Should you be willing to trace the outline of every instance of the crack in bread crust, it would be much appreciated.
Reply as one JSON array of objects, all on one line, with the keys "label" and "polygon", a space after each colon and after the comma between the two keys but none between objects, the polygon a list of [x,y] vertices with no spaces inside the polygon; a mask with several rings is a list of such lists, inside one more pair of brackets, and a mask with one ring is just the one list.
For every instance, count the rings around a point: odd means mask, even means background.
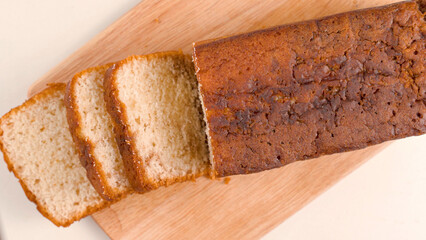
[{"label": "crack in bread crust", "polygon": [[323,155],[359,149],[393,139],[424,134],[426,130],[425,32],[426,28],[423,16],[415,2],[402,2],[381,7],[338,14],[319,19],[284,25],[219,39],[215,41],[205,41],[194,44],[194,60],[207,120],[214,167],[218,176],[253,173],[286,165],[295,161],[309,159]]}]

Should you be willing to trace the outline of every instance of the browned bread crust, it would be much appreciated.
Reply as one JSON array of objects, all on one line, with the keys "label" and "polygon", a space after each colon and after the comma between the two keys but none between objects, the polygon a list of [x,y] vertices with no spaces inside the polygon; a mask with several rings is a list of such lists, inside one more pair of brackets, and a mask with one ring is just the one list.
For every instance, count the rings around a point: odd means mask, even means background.
[{"label": "browned bread crust", "polygon": [[[7,152],[2,142],[0,140],[0,149],[3,153],[5,161],[8,167],[9,171],[11,171],[19,181],[28,199],[36,204],[38,210],[42,215],[48,219],[57,226],[67,227],[75,221],[79,220],[110,205],[110,203],[106,201],[102,201],[99,205],[92,207],[88,207],[85,213],[77,215],[65,222],[59,221],[49,214],[45,207],[40,203],[35,195],[30,191],[25,183],[14,168],[12,163],[7,154]],[[48,88],[30,98],[21,105],[11,110],[0,119],[0,125],[3,120],[8,118],[11,115],[18,113],[22,108],[26,108],[45,98],[58,91],[65,92],[66,84],[62,83],[53,83],[55,84],[50,84]],[[4,134],[0,128],[0,135]]]},{"label": "browned bread crust", "polygon": [[139,155],[135,152],[136,147],[134,144],[133,138],[128,130],[126,126],[127,120],[126,118],[127,114],[126,106],[121,102],[117,98],[118,91],[115,86],[115,71],[118,64],[113,64],[107,71],[105,75],[104,86],[104,91],[107,110],[113,121],[115,135],[116,139],[129,181],[135,191],[140,192],[146,191],[146,187],[141,183],[145,182],[141,176],[145,176],[143,168],[139,167],[137,163],[143,161],[137,159]]},{"label": "browned bread crust", "polygon": [[102,163],[95,157],[94,150],[95,147],[93,143],[82,134],[82,130],[79,124],[82,122],[82,118],[78,110],[78,105],[76,104],[75,89],[78,79],[83,75],[89,72],[96,71],[106,71],[113,64],[107,64],[105,65],[99,66],[87,69],[75,75],[71,81],[67,85],[65,96],[65,102],[67,115],[67,119],[72,137],[77,147],[79,154],[81,163],[86,170],[88,178],[98,193],[105,199],[109,201],[120,199],[126,195],[121,192],[117,192],[109,185],[102,167]]},{"label": "browned bread crust", "polygon": [[423,13],[425,13],[426,9],[426,0],[417,0],[417,2],[419,6],[419,10]]},{"label": "browned bread crust", "polygon": [[167,179],[159,182],[155,182],[147,177],[140,154],[137,151],[135,144],[134,137],[128,128],[127,110],[125,104],[118,99],[118,90],[116,87],[116,81],[117,81],[115,73],[120,66],[132,61],[135,59],[143,59],[158,58],[164,56],[169,56],[172,54],[181,55],[182,52],[162,52],[141,56],[131,56],[115,64],[107,70],[104,82],[105,98],[107,109],[113,120],[114,131],[119,148],[125,167],[126,173],[131,184],[135,191],[141,192],[145,192],[162,186],[166,186],[176,182],[181,182],[189,180],[194,180],[198,177],[206,174],[208,171],[171,179]]},{"label": "browned bread crust", "polygon": [[207,122],[215,173],[219,176],[257,172],[282,166],[295,161],[313,158],[323,155],[358,149],[389,140],[424,134],[426,130],[425,27],[423,16],[415,2],[403,2],[381,7],[339,14],[321,19],[280,26],[213,41],[206,41],[194,44],[194,60]]}]

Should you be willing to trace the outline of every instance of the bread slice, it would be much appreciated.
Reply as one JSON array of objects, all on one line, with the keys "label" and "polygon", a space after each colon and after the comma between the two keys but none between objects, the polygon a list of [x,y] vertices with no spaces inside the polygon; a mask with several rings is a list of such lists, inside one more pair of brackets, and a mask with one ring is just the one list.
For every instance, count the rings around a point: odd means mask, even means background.
[{"label": "bread slice", "polygon": [[99,67],[90,68],[80,73],[76,74],[68,84],[65,96],[65,102],[67,109],[67,117],[73,139],[78,147],[81,162],[87,171],[87,175],[92,184],[101,196],[107,200],[118,199],[133,191],[124,172],[124,167],[113,132],[112,120],[107,112],[104,99],[103,81],[106,70],[112,65],[97,66]]},{"label": "bread slice", "polygon": [[140,191],[150,190],[179,181],[184,181],[205,174],[209,168],[208,150],[207,146],[201,107],[198,96],[197,83],[194,73],[194,67],[190,57],[179,52],[166,52],[140,56],[132,56],[118,63],[108,70],[104,81],[105,95],[108,110],[114,121],[117,140],[129,179],[135,190]]},{"label": "bread slice", "polygon": [[68,128],[64,100],[65,84],[55,84],[28,100],[22,105],[12,110],[0,119],[0,146],[9,169],[18,179],[27,197],[37,205],[37,209],[57,226],[68,226],[73,222],[98,210],[109,204],[99,196],[86,177],[84,168],[80,164],[78,156]]}]

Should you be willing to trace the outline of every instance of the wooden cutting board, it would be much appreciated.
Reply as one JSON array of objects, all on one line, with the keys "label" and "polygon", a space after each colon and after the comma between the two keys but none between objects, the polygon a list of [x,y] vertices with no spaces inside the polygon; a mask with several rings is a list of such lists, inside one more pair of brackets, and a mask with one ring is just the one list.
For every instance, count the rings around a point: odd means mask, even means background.
[{"label": "wooden cutting board", "polygon": [[[259,238],[282,222],[389,144],[386,143],[365,149],[352,152],[327,156],[308,161],[294,163],[283,168],[245,176],[234,176],[227,185],[222,180],[214,181],[202,178],[192,182],[177,184],[141,195],[133,195],[92,216],[112,239],[254,239]],[[174,1],[143,1],[117,21],[49,72],[32,86],[29,91],[29,97],[41,90],[50,82],[65,82],[71,79],[74,74],[89,67],[119,60],[133,54],[143,54],[159,51],[180,49],[190,54],[193,41],[208,39],[262,28],[275,25],[310,19],[351,10],[388,4],[395,0],[280,0],[259,0],[255,1],[233,0],[222,1],[210,0],[176,0]]]}]

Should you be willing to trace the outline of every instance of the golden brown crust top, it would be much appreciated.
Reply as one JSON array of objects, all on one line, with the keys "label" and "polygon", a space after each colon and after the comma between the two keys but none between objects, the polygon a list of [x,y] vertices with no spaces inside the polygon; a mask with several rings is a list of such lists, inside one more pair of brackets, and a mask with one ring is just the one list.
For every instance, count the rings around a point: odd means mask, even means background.
[{"label": "golden brown crust top", "polygon": [[381,7],[340,14],[321,19],[285,25],[194,45],[194,60],[208,124],[215,172],[220,176],[256,172],[282,166],[297,160],[308,159],[322,155],[357,149],[389,140],[426,133],[426,129],[425,30],[425,22],[415,2],[404,2]]},{"label": "golden brown crust top", "polygon": [[[67,221],[64,222],[57,219],[53,216],[49,214],[45,207],[39,202],[37,198],[29,189],[25,183],[19,176],[16,170],[15,170],[2,141],[0,137],[0,149],[3,153],[5,161],[8,167],[9,171],[11,171],[19,181],[28,199],[36,204],[38,210],[42,215],[48,219],[57,226],[67,227],[75,221],[77,221],[86,216],[90,215],[95,212],[106,207],[111,203],[104,201],[100,202],[97,206],[87,208],[86,212],[75,216]],[[0,126],[2,125],[2,121],[9,118],[9,116],[17,113],[38,102],[39,101],[44,99],[59,91],[61,92],[65,92],[66,84],[62,83],[53,83],[55,84],[50,84],[48,88],[30,98],[21,105],[11,110],[0,119]],[[0,135],[1,137],[4,131],[0,128]]]}]

